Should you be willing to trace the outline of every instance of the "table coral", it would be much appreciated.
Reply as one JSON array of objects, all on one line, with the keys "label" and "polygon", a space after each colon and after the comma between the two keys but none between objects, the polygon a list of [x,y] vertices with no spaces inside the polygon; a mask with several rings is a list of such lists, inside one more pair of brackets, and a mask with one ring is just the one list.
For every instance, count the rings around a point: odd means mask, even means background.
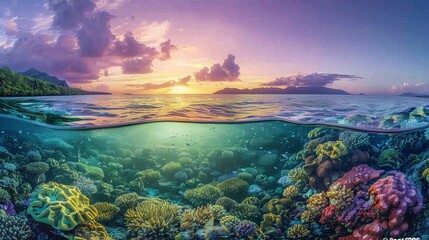
[{"label": "table coral", "polygon": [[80,192],[80,190],[76,187],[61,184],[53,182],[48,182],[50,183],[40,185],[34,190],[30,197],[27,212],[37,221],[48,224],[56,229],[63,230],[70,230],[84,222],[92,220],[98,215],[97,209],[90,205],[90,200]]}]

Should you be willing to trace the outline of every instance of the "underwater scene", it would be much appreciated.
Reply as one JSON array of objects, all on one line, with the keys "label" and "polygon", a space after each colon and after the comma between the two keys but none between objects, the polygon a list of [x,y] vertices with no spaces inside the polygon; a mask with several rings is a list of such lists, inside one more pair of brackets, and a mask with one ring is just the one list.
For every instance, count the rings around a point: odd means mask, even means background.
[{"label": "underwater scene", "polygon": [[[89,97],[77,97],[60,107],[47,101],[56,97],[36,98],[31,105],[29,99],[1,100],[0,139],[0,239],[38,240],[87,239],[210,239],[397,239],[402,238],[427,239],[429,235],[429,131],[427,127],[429,111],[427,107],[414,107],[395,113],[378,115],[352,114],[352,109],[337,108],[322,116],[317,112],[313,116],[329,120],[319,122],[301,118],[301,123],[284,120],[265,120],[246,122],[246,110],[232,106],[227,115],[240,121],[207,121],[197,122],[161,121],[107,126],[108,118],[114,123],[128,122],[119,113],[112,114],[120,108],[102,108],[100,104],[109,105],[109,95],[89,106],[104,112],[83,114],[71,111],[77,106],[86,109],[78,101]],[[376,127],[365,130],[365,121]],[[337,124],[325,124],[335,117]],[[302,112],[312,113],[301,104]],[[155,114],[160,109],[147,107]],[[292,116],[282,109],[283,116]],[[326,97],[334,102],[336,97]],[[133,110],[128,107],[123,112]]]}]

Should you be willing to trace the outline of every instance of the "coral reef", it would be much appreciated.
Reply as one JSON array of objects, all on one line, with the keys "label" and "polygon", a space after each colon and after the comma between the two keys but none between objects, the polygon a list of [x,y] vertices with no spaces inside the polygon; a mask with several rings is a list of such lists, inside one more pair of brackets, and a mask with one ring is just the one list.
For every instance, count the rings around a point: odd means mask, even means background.
[{"label": "coral reef", "polygon": [[62,230],[70,230],[84,222],[92,220],[96,217],[98,213],[95,207],[90,205],[90,200],[80,192],[78,188],[61,184],[50,182],[50,183],[39,185],[30,196],[29,205],[27,211],[34,219],[40,222],[48,224],[57,229]]},{"label": "coral reef", "polygon": [[218,198],[222,196],[222,191],[218,188],[212,185],[208,184],[194,189],[189,189],[184,192],[183,197],[188,201],[194,206],[203,206],[209,204],[213,204],[216,202]]},{"label": "coral reef", "polygon": [[116,217],[120,210],[120,208],[110,203],[106,202],[99,202],[92,205],[97,209],[98,213],[97,217],[94,219],[101,222],[106,222],[110,221]]},{"label": "coral reef", "polygon": [[32,234],[29,226],[25,221],[23,218],[18,217],[14,216],[2,215],[0,213],[0,239],[5,240],[29,240]]},{"label": "coral reef", "polygon": [[302,239],[308,237],[309,233],[310,235],[310,230],[304,225],[300,224],[296,224],[289,228],[287,232],[287,237],[293,239]]}]

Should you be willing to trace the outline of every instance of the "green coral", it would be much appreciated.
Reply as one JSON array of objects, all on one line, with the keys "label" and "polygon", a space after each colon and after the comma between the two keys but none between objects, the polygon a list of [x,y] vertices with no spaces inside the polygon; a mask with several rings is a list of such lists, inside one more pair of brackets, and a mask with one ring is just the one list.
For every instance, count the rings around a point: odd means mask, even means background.
[{"label": "green coral", "polygon": [[125,224],[128,228],[128,232],[136,239],[174,239],[174,237],[178,232],[178,227],[180,223],[179,208],[177,205],[170,204],[169,202],[160,200],[148,200],[138,204],[136,208],[130,209],[125,213]]},{"label": "green coral", "polygon": [[131,208],[135,208],[142,198],[137,193],[133,192],[132,193],[128,193],[118,196],[115,201],[115,205],[122,209],[126,209]]},{"label": "green coral", "polygon": [[398,169],[401,167],[402,163],[401,153],[398,151],[392,148],[391,148],[383,151],[379,156],[376,161],[378,166],[382,168]]},{"label": "green coral", "polygon": [[49,171],[49,166],[47,163],[43,162],[34,162],[26,164],[25,169],[28,173],[35,175],[38,175],[43,174]]},{"label": "green coral", "polygon": [[30,214],[36,221],[50,225],[56,229],[63,230],[70,230],[84,222],[92,220],[98,215],[97,209],[93,206],[91,206],[89,198],[83,195],[77,187],[60,184],[53,182],[39,185],[33,192],[30,197],[30,203],[26,213]]},{"label": "green coral", "polygon": [[189,189],[185,191],[183,197],[188,201],[194,206],[202,206],[215,203],[218,198],[222,196],[222,193],[220,189],[212,185],[208,184],[200,187],[198,187],[194,189]]},{"label": "green coral", "polygon": [[320,144],[319,144],[316,149],[316,154],[320,160],[326,157],[330,158],[331,159],[337,159],[348,154],[350,152],[349,151],[346,145],[341,141],[331,141]]},{"label": "green coral", "polygon": [[161,169],[165,177],[173,178],[175,174],[181,170],[181,164],[178,162],[170,162],[166,164],[161,168]]},{"label": "green coral", "polygon": [[328,128],[322,127],[317,127],[313,129],[308,133],[308,138],[311,139],[313,139],[321,137],[325,135],[326,135],[331,132]]},{"label": "green coral", "polygon": [[148,169],[138,173],[137,176],[141,176],[145,184],[150,185],[155,185],[160,180],[161,176],[160,172],[156,170]]},{"label": "green coral", "polygon": [[30,239],[31,235],[31,230],[29,226],[23,218],[16,216],[4,215],[0,215],[0,239],[5,240],[25,240]]},{"label": "green coral", "polygon": [[248,182],[239,178],[230,178],[218,184],[217,187],[223,192],[225,196],[232,198],[236,200],[241,198],[243,197],[243,193],[247,192],[247,190],[249,186]]},{"label": "green coral", "polygon": [[11,198],[10,194],[4,189],[0,187],[0,204],[3,204],[10,200]]},{"label": "green coral", "polygon": [[97,221],[104,222],[110,221],[115,218],[115,216],[119,213],[120,209],[120,208],[110,203],[106,202],[99,202],[92,205],[97,209],[98,212],[98,216],[96,218]]}]

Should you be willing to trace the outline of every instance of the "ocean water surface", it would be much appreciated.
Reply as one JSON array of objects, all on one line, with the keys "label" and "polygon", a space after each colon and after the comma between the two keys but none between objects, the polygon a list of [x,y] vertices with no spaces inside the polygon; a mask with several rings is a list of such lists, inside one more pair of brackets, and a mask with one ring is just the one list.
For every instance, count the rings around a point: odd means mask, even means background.
[{"label": "ocean water surface", "polygon": [[7,230],[16,225],[16,239],[276,239],[374,239],[411,237],[426,239],[429,235],[428,189],[429,185],[429,105],[427,99],[404,97],[301,95],[105,95],[91,96],[2,98],[0,104],[0,239],[9,239]]}]

